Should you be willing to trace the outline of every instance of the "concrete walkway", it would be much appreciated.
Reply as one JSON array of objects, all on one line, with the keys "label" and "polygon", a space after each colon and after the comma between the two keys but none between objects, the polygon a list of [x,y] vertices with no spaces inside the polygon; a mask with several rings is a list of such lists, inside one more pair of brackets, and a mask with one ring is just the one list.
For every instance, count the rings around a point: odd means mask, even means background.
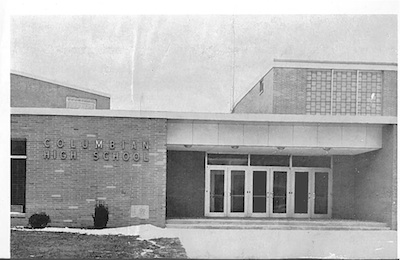
[{"label": "concrete walkway", "polygon": [[194,229],[167,229],[170,236],[175,236],[179,237],[186,251],[189,258],[253,258],[257,259],[280,258],[334,258],[367,259],[397,259],[397,242],[396,231],[324,231],[302,230],[238,230]]}]

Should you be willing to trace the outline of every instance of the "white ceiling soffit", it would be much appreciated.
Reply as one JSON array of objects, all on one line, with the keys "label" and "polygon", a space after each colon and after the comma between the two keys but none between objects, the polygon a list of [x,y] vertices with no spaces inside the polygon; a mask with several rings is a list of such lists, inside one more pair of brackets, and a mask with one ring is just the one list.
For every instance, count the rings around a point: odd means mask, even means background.
[{"label": "white ceiling soffit", "polygon": [[355,155],[364,153],[372,151],[378,149],[358,148],[323,148],[317,147],[313,148],[305,147],[270,147],[248,146],[216,146],[194,145],[167,145],[167,150],[182,151],[201,151],[209,153],[225,153],[248,154],[280,155],[312,156],[337,155]]}]

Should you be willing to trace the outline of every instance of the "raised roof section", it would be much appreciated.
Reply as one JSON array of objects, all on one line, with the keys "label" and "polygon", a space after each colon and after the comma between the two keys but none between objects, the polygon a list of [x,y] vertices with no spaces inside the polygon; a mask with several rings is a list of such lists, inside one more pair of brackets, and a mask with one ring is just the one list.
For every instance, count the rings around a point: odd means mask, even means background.
[{"label": "raised roof section", "polygon": [[231,113],[287,114],[320,115],[330,116],[335,115],[353,115],[397,116],[397,63],[377,62],[323,61],[275,59],[272,67],[254,83],[253,87],[238,100]]},{"label": "raised roof section", "polygon": [[11,71],[10,80],[11,107],[37,107],[60,108],[96,109],[110,109],[110,95],[108,94],[78,87],[72,87],[65,84],[45,79],[19,72]]}]

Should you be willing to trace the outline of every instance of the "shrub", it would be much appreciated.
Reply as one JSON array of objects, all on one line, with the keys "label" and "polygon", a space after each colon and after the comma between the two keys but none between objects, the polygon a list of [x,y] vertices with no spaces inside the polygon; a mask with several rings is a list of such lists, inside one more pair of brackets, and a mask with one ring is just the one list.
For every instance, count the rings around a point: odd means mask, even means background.
[{"label": "shrub", "polygon": [[49,216],[44,212],[40,212],[42,213],[36,213],[30,216],[29,221],[29,225],[33,228],[43,228],[47,226],[47,224],[51,222],[51,220]]},{"label": "shrub", "polygon": [[92,215],[94,220],[94,227],[97,228],[105,228],[107,224],[108,220],[108,216],[109,214],[108,209],[105,205],[101,204],[97,205],[96,205],[95,209],[95,213],[96,214]]}]

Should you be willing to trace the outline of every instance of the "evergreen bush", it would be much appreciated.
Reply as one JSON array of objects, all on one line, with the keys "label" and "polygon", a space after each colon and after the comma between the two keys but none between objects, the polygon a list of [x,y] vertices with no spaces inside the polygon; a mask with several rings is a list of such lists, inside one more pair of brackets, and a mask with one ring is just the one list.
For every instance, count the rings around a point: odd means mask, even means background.
[{"label": "evergreen bush", "polygon": [[49,216],[44,212],[40,212],[42,213],[36,213],[30,216],[29,221],[29,225],[33,228],[43,228],[47,226],[47,224],[51,222],[51,220]]},{"label": "evergreen bush", "polygon": [[105,205],[101,204],[97,205],[96,205],[95,209],[95,213],[96,214],[92,215],[94,220],[94,227],[97,228],[105,228],[107,224],[108,220],[108,216],[109,214],[108,209]]}]

